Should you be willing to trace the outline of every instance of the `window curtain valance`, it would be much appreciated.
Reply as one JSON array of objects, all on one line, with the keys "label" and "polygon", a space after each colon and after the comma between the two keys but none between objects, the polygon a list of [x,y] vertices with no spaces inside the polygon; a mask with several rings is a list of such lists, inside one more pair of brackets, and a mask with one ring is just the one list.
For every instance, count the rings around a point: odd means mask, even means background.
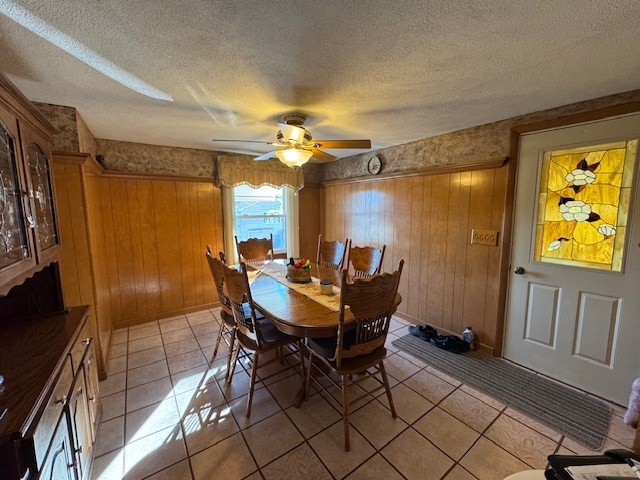
[{"label": "window curtain valance", "polygon": [[263,161],[255,161],[251,156],[232,155],[219,155],[217,163],[218,167],[217,176],[217,186],[222,187],[232,187],[243,184],[247,184],[255,188],[266,185],[278,188],[285,186],[289,187],[297,192],[303,188],[304,184],[304,178],[302,168],[298,167],[292,168],[285,165],[275,159]]}]

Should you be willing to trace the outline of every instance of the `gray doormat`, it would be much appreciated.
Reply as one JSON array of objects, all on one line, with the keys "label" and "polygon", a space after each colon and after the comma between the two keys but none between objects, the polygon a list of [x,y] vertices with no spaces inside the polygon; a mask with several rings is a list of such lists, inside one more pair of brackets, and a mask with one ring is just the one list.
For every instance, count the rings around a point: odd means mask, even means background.
[{"label": "gray doormat", "polygon": [[440,349],[429,343],[412,335],[407,335],[392,342],[394,346],[422,360],[440,370],[477,389],[561,433],[592,450],[599,450],[603,445],[610,421],[612,408],[604,402],[550,380],[500,358],[473,351],[461,354],[456,354]]}]

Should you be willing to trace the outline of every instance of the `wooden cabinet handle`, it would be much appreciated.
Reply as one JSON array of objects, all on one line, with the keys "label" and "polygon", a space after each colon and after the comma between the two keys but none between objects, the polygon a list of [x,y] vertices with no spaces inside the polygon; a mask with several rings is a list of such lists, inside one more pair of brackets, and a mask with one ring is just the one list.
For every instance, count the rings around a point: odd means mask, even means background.
[{"label": "wooden cabinet handle", "polygon": [[89,337],[85,338],[87,339],[82,340],[82,343],[85,345],[89,345],[91,341],[91,338]]},{"label": "wooden cabinet handle", "polygon": [[63,405],[67,403],[67,395],[63,395],[54,402],[57,404],[61,404]]}]

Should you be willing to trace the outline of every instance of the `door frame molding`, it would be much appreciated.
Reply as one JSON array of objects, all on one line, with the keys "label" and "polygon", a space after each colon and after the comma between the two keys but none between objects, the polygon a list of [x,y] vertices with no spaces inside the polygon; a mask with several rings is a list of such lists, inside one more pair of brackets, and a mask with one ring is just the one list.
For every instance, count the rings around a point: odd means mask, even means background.
[{"label": "door frame molding", "polygon": [[516,173],[519,156],[520,139],[522,134],[576,125],[618,116],[640,112],[640,100],[617,105],[564,116],[553,119],[517,125],[511,127],[511,132],[507,178],[507,186],[505,196],[505,206],[501,229],[503,236],[499,268],[500,273],[499,280],[498,305],[495,340],[493,351],[494,356],[502,357],[504,342],[504,334],[506,326],[506,304],[511,266],[511,256],[513,227],[514,221],[513,217],[515,209],[515,190],[517,179]]}]

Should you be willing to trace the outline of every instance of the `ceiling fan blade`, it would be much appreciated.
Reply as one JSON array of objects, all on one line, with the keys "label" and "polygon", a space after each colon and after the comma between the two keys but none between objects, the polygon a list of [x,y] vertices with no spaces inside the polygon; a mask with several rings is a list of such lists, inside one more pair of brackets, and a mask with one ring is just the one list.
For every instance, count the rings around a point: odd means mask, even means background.
[{"label": "ceiling fan blade", "polygon": [[371,148],[371,141],[367,139],[360,140],[313,140],[314,145],[318,148],[343,149],[367,149]]},{"label": "ceiling fan blade", "polygon": [[217,142],[234,142],[251,143],[255,143],[271,145],[273,144],[273,142],[259,141],[248,140],[232,139],[213,139],[210,141]]},{"label": "ceiling fan blade", "polygon": [[275,155],[275,151],[271,151],[259,156],[255,157],[254,160],[259,161],[263,160],[267,160],[274,157]]},{"label": "ceiling fan blade", "polygon": [[322,151],[317,148],[312,148],[313,157],[318,160],[322,163],[329,162],[335,160],[337,157]]}]

